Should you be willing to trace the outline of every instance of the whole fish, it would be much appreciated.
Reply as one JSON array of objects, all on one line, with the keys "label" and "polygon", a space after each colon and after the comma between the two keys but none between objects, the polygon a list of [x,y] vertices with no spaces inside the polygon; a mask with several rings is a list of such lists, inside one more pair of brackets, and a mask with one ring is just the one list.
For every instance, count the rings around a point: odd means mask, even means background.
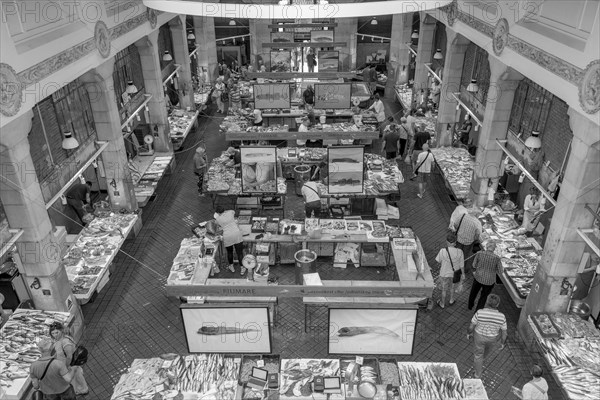
[{"label": "whole fish", "polygon": [[343,337],[349,337],[366,334],[377,334],[390,336],[395,337],[399,337],[399,335],[392,331],[388,329],[383,327],[373,326],[366,327],[343,327],[337,331],[338,336]]},{"label": "whole fish", "polygon": [[244,329],[233,327],[222,327],[202,326],[197,332],[198,334],[207,335],[212,335],[235,334],[242,334],[252,332],[258,332],[257,330],[251,329]]}]

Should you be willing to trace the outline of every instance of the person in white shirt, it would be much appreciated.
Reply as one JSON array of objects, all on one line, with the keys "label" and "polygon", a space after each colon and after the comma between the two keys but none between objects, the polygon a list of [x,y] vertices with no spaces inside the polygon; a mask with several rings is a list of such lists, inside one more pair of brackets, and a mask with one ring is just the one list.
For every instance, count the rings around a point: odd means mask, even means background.
[{"label": "person in white shirt", "polygon": [[418,181],[419,193],[416,195],[420,198],[422,198],[425,191],[425,185],[428,180],[429,182],[429,177],[434,160],[433,154],[431,153],[427,144],[423,144],[422,151],[418,156],[416,163],[415,174],[418,173]]},{"label": "person in white shirt", "polygon": [[319,187],[317,182],[313,181],[307,181],[303,186],[301,190],[302,195],[304,199],[306,217],[311,218],[314,211],[314,217],[320,218],[321,200],[321,196]]},{"label": "person in white shirt", "polygon": [[543,369],[538,365],[534,365],[531,369],[530,373],[531,373],[533,379],[526,383],[523,387],[521,393],[521,400],[548,400],[548,389],[549,387],[547,381],[542,377],[543,373]]},{"label": "person in white shirt", "polygon": [[262,126],[263,124],[262,111],[259,109],[254,109],[253,114],[254,121],[253,125],[256,126]]},{"label": "person in white shirt", "polygon": [[533,232],[536,226],[539,219],[538,217],[545,211],[544,206],[544,198],[540,199],[540,193],[538,189],[534,186],[530,188],[530,194],[526,196],[523,206],[524,210],[522,226],[524,228],[529,232]]},{"label": "person in white shirt", "polygon": [[379,126],[380,134],[383,134],[383,130],[385,126],[386,117],[385,114],[385,108],[383,102],[382,102],[378,93],[375,93],[374,98],[374,103],[367,109],[375,111],[375,116]]},{"label": "person in white shirt", "polygon": [[[308,128],[310,124],[308,117],[303,117],[300,125],[298,128],[298,132],[308,132]],[[299,146],[306,146],[307,139],[297,139],[295,143]]]},{"label": "person in white shirt", "polygon": [[437,303],[441,308],[445,308],[446,293],[449,292],[449,305],[453,305],[455,302],[454,296],[458,283],[453,282],[455,271],[462,270],[461,281],[464,281],[465,277],[464,270],[464,256],[462,250],[456,248],[456,234],[452,232],[448,232],[446,240],[447,242],[445,248],[440,249],[435,259],[440,265],[439,277],[441,285],[441,296]]}]

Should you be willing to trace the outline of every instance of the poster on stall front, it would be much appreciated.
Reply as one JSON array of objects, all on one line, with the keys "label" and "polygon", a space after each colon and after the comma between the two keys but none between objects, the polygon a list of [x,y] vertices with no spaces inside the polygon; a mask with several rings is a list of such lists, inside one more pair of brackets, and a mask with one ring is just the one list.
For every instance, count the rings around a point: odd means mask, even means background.
[{"label": "poster on stall front", "polygon": [[251,146],[245,147],[240,147],[241,157],[241,181],[242,193],[251,194],[273,194],[277,192],[276,159],[276,146],[270,146],[261,147]]},{"label": "poster on stall front", "polygon": [[328,192],[331,194],[363,193],[364,169],[364,146],[336,146],[328,148]]}]

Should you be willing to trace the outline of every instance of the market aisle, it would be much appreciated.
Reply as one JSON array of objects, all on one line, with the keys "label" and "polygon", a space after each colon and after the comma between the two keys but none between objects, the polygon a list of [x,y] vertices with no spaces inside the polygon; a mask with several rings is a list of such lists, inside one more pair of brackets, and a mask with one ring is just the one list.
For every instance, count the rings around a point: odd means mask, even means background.
[{"label": "market aisle", "polygon": [[[217,129],[221,119],[212,105],[207,111],[209,115],[200,118],[198,129],[188,137],[183,151],[176,153],[176,169],[160,183],[156,198],[143,209],[143,227],[138,237],[125,243],[111,270],[110,282],[93,303],[83,306],[87,327],[84,339],[90,352],[90,359],[85,369],[91,391],[88,399],[108,400],[120,376],[135,358],[149,358],[169,352],[185,354],[187,349],[179,312],[179,300],[166,297],[164,288],[167,276],[181,240],[191,235],[191,227],[202,221],[212,218],[214,211],[208,197],[198,197],[192,159],[197,143],[205,143],[209,160],[220,154],[227,146]],[[472,343],[467,341],[465,333],[472,314],[466,308],[467,294],[463,292],[454,306],[442,310],[437,307],[430,311],[419,310],[413,356],[400,358],[404,360],[457,362],[462,377],[472,377]],[[402,225],[412,226],[421,239],[434,274],[438,274],[434,259],[444,239],[449,215],[454,207],[439,176],[435,176],[423,200],[416,197],[416,183],[408,181],[402,186],[402,198],[399,203]],[[501,309],[509,321],[509,340],[507,348],[492,355],[486,363],[483,379],[491,399],[509,398],[510,386],[524,384],[531,359],[513,339],[519,312],[512,303],[501,284],[493,290],[502,297]],[[274,330],[274,352],[285,358],[327,357],[327,329],[315,328],[304,334],[304,307],[301,299],[282,299],[279,303],[279,324]],[[290,191],[285,210],[294,210],[295,216],[302,213],[302,200]],[[313,315],[313,323],[327,327],[327,311],[320,310]],[[390,115],[398,111],[398,104],[386,103]],[[410,176],[409,166],[401,165],[405,176]],[[276,274],[278,269],[289,267],[274,267],[271,273]],[[364,273],[373,273],[364,267]]]}]

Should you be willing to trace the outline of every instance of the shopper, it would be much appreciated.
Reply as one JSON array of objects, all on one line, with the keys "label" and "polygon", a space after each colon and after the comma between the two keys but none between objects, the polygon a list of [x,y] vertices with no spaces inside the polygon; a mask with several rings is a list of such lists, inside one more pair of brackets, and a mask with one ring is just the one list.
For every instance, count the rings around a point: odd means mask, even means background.
[{"label": "shopper", "polygon": [[[300,125],[298,128],[298,132],[300,133],[307,132],[309,131],[310,121],[307,117],[303,117]],[[297,139],[296,142],[297,146],[304,147],[306,146],[307,139]]]},{"label": "shopper", "polygon": [[77,396],[71,383],[74,375],[74,370],[61,361],[51,355],[54,345],[51,339],[42,339],[37,344],[41,357],[30,365],[30,376],[33,388],[42,392],[45,399],[60,400],[76,400]]},{"label": "shopper", "polygon": [[[367,64],[362,73],[363,78],[363,82],[371,89],[371,84],[370,86],[371,78],[371,70],[368,64]],[[373,95],[374,93],[375,92],[371,90],[371,94]]]},{"label": "shopper", "polygon": [[226,65],[225,64],[224,69],[223,75],[224,81],[227,84],[231,83],[230,82],[230,78],[231,80],[232,74],[230,68]]},{"label": "shopper", "polygon": [[[417,131],[414,138],[413,146],[411,150],[411,158],[413,170],[414,171],[416,170],[417,162],[419,154],[423,151],[423,145],[427,144],[428,146],[430,143],[431,137],[430,133],[425,130],[424,124],[417,125]],[[418,176],[415,174],[412,175],[414,176],[409,179],[413,180]]]},{"label": "shopper", "polygon": [[500,344],[500,349],[503,349],[507,338],[507,324],[505,315],[497,310],[500,303],[500,299],[496,294],[491,294],[488,298],[484,308],[476,312],[471,321],[468,331],[467,338],[474,337],[474,362],[475,378],[481,379],[484,359]]},{"label": "shopper", "polygon": [[548,391],[549,387],[547,381],[542,377],[543,373],[542,367],[534,363],[530,371],[532,379],[523,386],[520,399],[525,400],[548,400]]},{"label": "shopper", "polygon": [[522,227],[530,234],[534,231],[538,221],[538,217],[544,212],[544,206],[543,202],[540,198],[540,193],[538,189],[534,186],[530,188],[530,194],[527,195],[525,199],[523,208],[524,208]]},{"label": "shopper", "polygon": [[199,146],[196,150],[193,160],[194,160],[194,172],[198,178],[198,191],[202,197],[203,195],[203,188],[204,176],[206,172],[208,163],[206,152],[204,148]]},{"label": "shopper", "polygon": [[376,93],[373,97],[374,97],[374,101],[372,105],[366,110],[374,110],[376,119],[377,120],[380,132],[380,136],[383,135],[383,130],[385,127],[386,118],[385,113],[385,108],[383,103],[380,98],[379,94]]},{"label": "shopper", "polygon": [[417,118],[415,117],[416,111],[417,110],[413,108],[406,115],[405,113],[406,119],[406,123],[409,130],[409,137],[414,138],[417,128],[416,124],[417,122]]},{"label": "shopper", "polygon": [[376,67],[372,67],[369,72],[370,72],[370,88],[372,93],[375,93],[376,91],[378,79],[378,75]]},{"label": "shopper", "polygon": [[484,251],[478,252],[475,256],[473,262],[473,274],[474,278],[468,301],[468,310],[472,309],[478,294],[481,291],[480,297],[476,307],[476,311],[483,307],[496,282],[496,275],[502,273],[502,265],[501,258],[493,252],[497,245],[493,242],[488,242]]},{"label": "shopper", "polygon": [[[441,290],[441,296],[437,303],[441,308],[445,307],[446,294],[449,292],[449,305],[455,304],[454,295],[459,283],[463,282],[465,278],[464,269],[464,258],[462,250],[456,248],[456,234],[449,232],[446,239],[446,247],[439,251],[435,259],[440,265],[440,270],[439,275]],[[462,271],[460,278],[460,282],[453,282],[455,272],[460,271]]]},{"label": "shopper", "polygon": [[308,51],[308,55],[307,53],[306,60],[309,74],[314,72],[314,68],[317,64],[317,61],[314,49],[309,47]]},{"label": "shopper", "polygon": [[425,191],[425,186],[430,180],[430,174],[434,160],[434,157],[430,150],[428,144],[423,144],[422,151],[419,155],[417,159],[416,166],[414,173],[418,178],[418,188],[419,192],[417,196],[422,199]]},{"label": "shopper", "polygon": [[216,222],[223,230],[223,244],[226,248],[229,266],[228,267],[230,272],[234,273],[235,271],[233,260],[233,255],[234,247],[240,264],[240,276],[246,274],[246,268],[241,265],[241,261],[244,257],[243,250],[243,241],[242,234],[235,220],[235,212],[232,210],[226,210],[221,206],[217,206],[214,216]]},{"label": "shopper", "polygon": [[314,106],[314,90],[312,85],[308,85],[303,94],[304,103],[307,105]]},{"label": "shopper", "polygon": [[238,83],[234,81],[231,86],[231,88],[229,96],[230,104],[230,108],[234,111],[241,109],[241,97],[240,88]]},{"label": "shopper", "polygon": [[51,353],[55,356],[57,360],[62,361],[66,368],[70,368],[73,373],[73,377],[71,382],[76,394],[79,395],[86,395],[89,391],[88,386],[83,374],[83,370],[81,366],[71,366],[73,355],[77,347],[73,338],[65,332],[66,330],[62,323],[58,322],[53,322],[49,328],[50,335],[54,342],[54,352]]},{"label": "shopper", "polygon": [[216,100],[218,109],[217,112],[220,113],[224,113],[225,111],[224,103],[222,100],[223,93],[224,93],[226,89],[225,85],[223,81],[224,80],[222,76],[220,76],[217,80],[214,88],[213,91],[212,97]]},{"label": "shopper", "polygon": [[399,152],[399,144],[400,138],[398,125],[394,124],[391,124],[386,127],[384,131],[382,143],[381,152],[385,151],[386,159],[394,159],[398,156]]},{"label": "shopper", "polygon": [[306,181],[302,187],[301,192],[304,200],[305,206],[305,214],[307,218],[315,217],[320,219],[321,213],[321,195],[319,187],[317,181]]},{"label": "shopper", "polygon": [[400,146],[399,147],[399,151],[398,155],[400,160],[403,160],[405,155],[406,146],[410,136],[410,131],[407,125],[407,119],[402,116],[400,125],[398,126],[399,142]]},{"label": "shopper", "polygon": [[466,265],[465,266],[466,273],[470,271],[470,266],[472,262],[469,259],[473,251],[473,244],[480,239],[483,229],[481,222],[473,215],[467,213],[460,218],[454,229],[457,235],[457,247],[463,250]]},{"label": "shopper", "polygon": [[85,225],[84,216],[89,213],[86,210],[86,204],[91,204],[90,197],[92,182],[90,181],[86,181],[85,184],[79,183],[72,186],[65,194],[67,200],[67,204],[75,211],[80,220],[82,225]]},{"label": "shopper", "polygon": [[451,215],[450,219],[449,228],[451,231],[455,232],[457,226],[462,216],[468,213],[468,209],[472,204],[472,199],[465,199],[462,203],[457,205],[457,206]]},{"label": "shopper", "polygon": [[432,85],[431,91],[430,94],[430,98],[433,104],[433,107],[437,109],[439,103],[441,91],[441,86],[437,79],[434,79]]}]

